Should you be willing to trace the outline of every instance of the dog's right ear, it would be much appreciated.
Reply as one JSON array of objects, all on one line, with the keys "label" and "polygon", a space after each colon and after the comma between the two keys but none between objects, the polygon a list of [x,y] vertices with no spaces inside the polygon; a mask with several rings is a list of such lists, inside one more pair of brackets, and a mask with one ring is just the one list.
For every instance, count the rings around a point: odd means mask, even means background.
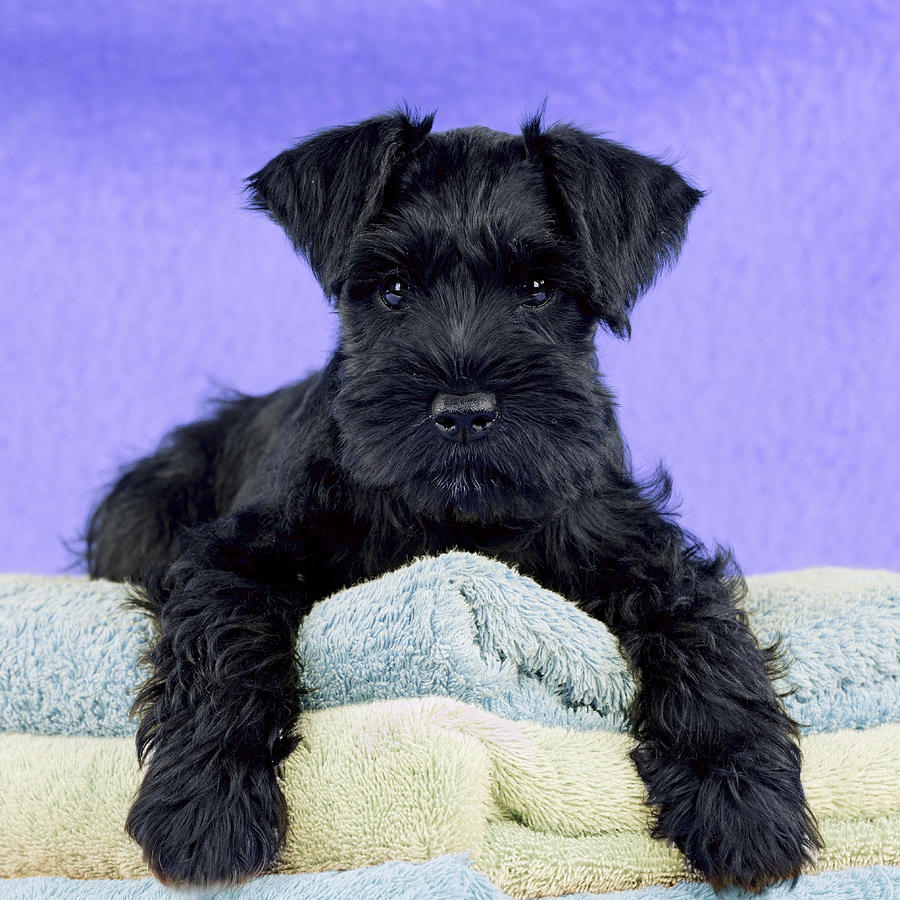
[{"label": "dog's right ear", "polygon": [[404,109],[350,125],[326,130],[283,152],[246,180],[250,208],[263,210],[285,230],[297,251],[305,256],[328,297],[334,298],[340,290],[345,253],[355,233],[380,212],[389,180],[430,133],[434,113],[418,119]]}]

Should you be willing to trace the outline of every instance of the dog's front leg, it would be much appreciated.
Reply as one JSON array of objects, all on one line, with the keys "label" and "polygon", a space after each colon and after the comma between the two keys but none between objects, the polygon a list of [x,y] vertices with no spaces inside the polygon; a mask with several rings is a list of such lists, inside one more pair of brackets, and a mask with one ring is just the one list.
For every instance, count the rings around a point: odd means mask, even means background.
[{"label": "dog's front leg", "polygon": [[148,868],[163,882],[176,885],[211,885],[237,882],[265,871],[278,855],[286,829],[286,807],[275,769],[297,743],[293,731],[298,713],[297,680],[294,645],[298,623],[306,609],[295,549],[277,515],[250,509],[186,534],[177,562],[147,578],[146,592],[159,617],[159,638],[147,656],[154,669],[134,702],[141,716],[137,737],[138,757],[146,764],[143,781],[127,818],[126,830],[141,845]]},{"label": "dog's front leg", "polygon": [[638,691],[632,712],[634,732],[639,742],[631,755],[648,790],[648,802],[659,810],[654,835],[675,842],[689,861],[713,886],[738,885],[754,892],[775,881],[796,876],[812,858],[820,842],[802,790],[796,731],[773,688],[768,673],[770,655],[759,647],[742,614],[736,608],[728,583],[712,574],[714,566],[686,553],[670,574],[674,577],[620,596],[611,621],[638,675]]},{"label": "dog's front leg", "polygon": [[632,756],[658,814],[654,835],[677,844],[693,867],[715,886],[736,885],[755,891],[775,881],[796,876],[821,844],[802,789],[797,733],[770,681],[772,654],[759,647],[738,604],[743,581],[729,577],[728,559],[721,554],[709,558],[668,518],[656,513],[656,504],[632,490],[620,497],[611,489],[601,500],[578,507],[576,522],[569,529],[571,552],[555,585],[608,624],[620,641],[636,676],[637,691],[630,715],[638,744]]}]

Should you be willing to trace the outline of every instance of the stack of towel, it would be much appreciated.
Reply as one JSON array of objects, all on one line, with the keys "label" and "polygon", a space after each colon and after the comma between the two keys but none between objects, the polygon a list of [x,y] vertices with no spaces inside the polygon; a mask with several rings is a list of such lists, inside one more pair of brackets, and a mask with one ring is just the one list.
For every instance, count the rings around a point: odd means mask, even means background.
[{"label": "stack of towel", "polygon": [[[427,898],[445,900],[557,897],[582,891],[627,900],[697,900],[714,897],[708,886],[693,882],[678,851],[649,837],[642,787],[631,765],[624,716],[633,687],[613,637],[572,604],[495,561],[462,552],[430,558],[330,597],[310,612],[298,641],[307,710],[301,723],[304,740],[285,767],[291,827],[278,873],[220,894],[232,898]],[[121,607],[123,586],[75,578],[4,576],[0,578],[0,879],[0,898],[157,898],[170,893],[146,877],[138,851],[121,826],[139,778],[127,708],[142,675],[136,660],[151,630],[141,615]],[[761,642],[781,636],[792,661],[786,677],[789,713],[803,725],[804,781],[826,843],[815,874],[803,875],[789,897],[887,898],[900,891],[900,573],[822,569],[752,578],[746,607]],[[768,897],[788,897],[786,885],[769,890]]]}]

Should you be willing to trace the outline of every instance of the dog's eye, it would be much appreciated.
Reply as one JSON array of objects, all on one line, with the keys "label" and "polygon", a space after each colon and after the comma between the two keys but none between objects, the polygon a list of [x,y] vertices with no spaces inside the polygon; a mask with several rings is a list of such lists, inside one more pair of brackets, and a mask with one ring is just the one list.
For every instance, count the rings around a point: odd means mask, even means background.
[{"label": "dog's eye", "polygon": [[381,285],[379,292],[382,301],[389,309],[398,309],[403,307],[409,290],[408,285],[402,278],[392,276]]},{"label": "dog's eye", "polygon": [[519,286],[519,293],[522,305],[529,308],[536,308],[542,306],[548,302],[554,293],[554,286],[543,277],[529,274]]}]

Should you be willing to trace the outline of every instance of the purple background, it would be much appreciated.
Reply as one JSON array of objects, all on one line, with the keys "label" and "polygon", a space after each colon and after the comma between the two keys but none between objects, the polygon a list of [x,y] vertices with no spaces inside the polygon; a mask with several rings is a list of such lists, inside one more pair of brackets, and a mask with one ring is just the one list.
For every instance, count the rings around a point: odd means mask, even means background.
[{"label": "purple background", "polygon": [[566,119],[672,161],[709,193],[694,218],[681,263],[641,302],[631,343],[600,339],[601,362],[620,398],[623,423],[640,471],[663,459],[673,472],[685,522],[703,538],[730,543],[748,572],[821,564],[900,567],[900,301],[900,177],[897,93],[900,80],[900,4],[893,2],[534,2],[451,0],[268,3],[249,1],[116,3],[57,0],[45,3],[0,3],[0,400],[0,570],[57,571],[70,560],[60,539],[77,537],[92,500],[120,463],[151,449],[166,429],[197,415],[217,384],[260,393],[321,365],[334,341],[335,323],[310,275],[273,224],[241,208],[240,180],[293,140],[317,128],[366,117],[404,100],[425,110],[438,109],[437,129],[479,123],[509,131],[548,94],[547,120]]}]

